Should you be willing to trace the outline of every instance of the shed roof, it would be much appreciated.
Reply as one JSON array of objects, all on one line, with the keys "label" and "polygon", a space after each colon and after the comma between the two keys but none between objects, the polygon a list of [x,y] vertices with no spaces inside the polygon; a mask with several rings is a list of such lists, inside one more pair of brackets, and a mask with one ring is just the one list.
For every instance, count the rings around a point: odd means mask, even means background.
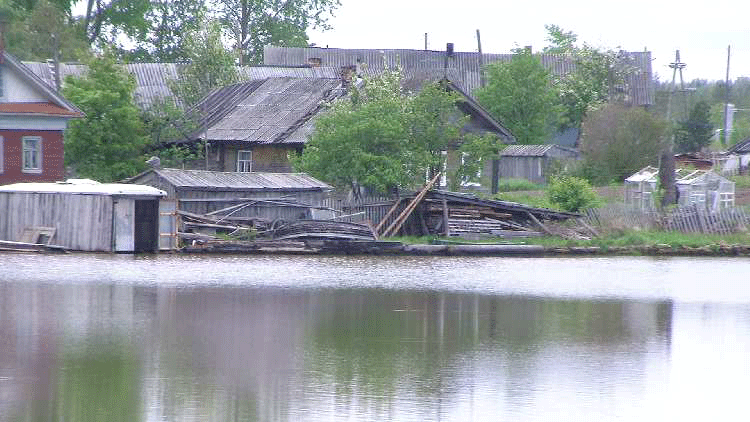
[{"label": "shed roof", "polygon": [[166,168],[153,169],[127,180],[136,181],[146,173],[153,172],[177,188],[183,188],[201,190],[229,190],[252,191],[262,190],[285,191],[316,190],[330,190],[330,186],[304,173],[270,173],[248,172],[220,172],[201,170],[186,170]]},{"label": "shed roof", "polygon": [[528,157],[543,157],[552,149],[559,149],[576,154],[579,152],[573,148],[569,148],[554,144],[546,144],[544,145],[510,145],[506,147],[501,151],[500,155],[503,156]]},{"label": "shed roof", "polygon": [[133,184],[101,183],[87,179],[70,179],[64,182],[46,183],[19,183],[8,185],[0,186],[0,192],[39,193],[60,193],[90,195],[123,196],[153,196],[157,197],[166,196],[165,192],[150,186]]}]

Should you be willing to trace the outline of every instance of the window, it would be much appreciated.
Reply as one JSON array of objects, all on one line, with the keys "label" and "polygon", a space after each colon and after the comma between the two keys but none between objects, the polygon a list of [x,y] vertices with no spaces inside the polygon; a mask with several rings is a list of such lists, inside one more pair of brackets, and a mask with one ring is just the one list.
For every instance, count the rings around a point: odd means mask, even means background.
[{"label": "window", "polygon": [[0,136],[0,174],[2,174],[4,169],[4,140],[2,136]]},{"label": "window", "polygon": [[251,172],[252,166],[252,151],[245,150],[241,150],[237,152],[237,172]]},{"label": "window", "polygon": [[4,97],[4,93],[3,74],[3,68],[4,67],[0,66],[0,98]]},{"label": "window", "polygon": [[23,147],[22,164],[22,171],[26,173],[41,173],[42,169],[42,157],[41,153],[42,145],[42,139],[39,137],[23,137],[22,140]]}]

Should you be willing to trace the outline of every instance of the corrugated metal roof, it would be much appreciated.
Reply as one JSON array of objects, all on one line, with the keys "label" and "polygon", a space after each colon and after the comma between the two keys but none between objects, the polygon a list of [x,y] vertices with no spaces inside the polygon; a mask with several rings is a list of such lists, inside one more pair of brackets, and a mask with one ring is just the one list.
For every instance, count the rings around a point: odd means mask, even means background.
[{"label": "corrugated metal roof", "polygon": [[[392,69],[400,66],[406,74],[417,71],[445,72],[445,51],[390,49],[345,49],[310,47],[306,48],[265,46],[264,51],[264,65],[300,65],[308,63],[311,58],[320,59],[323,66],[330,66],[337,69],[358,64],[364,65],[365,73],[378,72],[387,67]],[[624,59],[633,69],[626,81],[631,102],[637,105],[653,105],[654,92],[652,83],[651,52],[623,52]],[[480,85],[479,52],[455,52],[453,57],[449,59],[447,72],[454,72],[448,78],[459,85],[471,95]],[[541,54],[541,62],[556,75],[569,74],[576,66],[570,58],[563,55]],[[491,54],[483,53],[482,58],[484,64],[500,61],[510,61],[514,54]]]},{"label": "corrugated metal roof", "polygon": [[200,170],[186,170],[163,168],[155,170],[148,170],[154,172],[171,184],[178,188],[189,188],[207,190],[220,190],[224,189],[239,190],[285,190],[289,191],[304,190],[329,190],[330,186],[304,173],[269,173],[247,172],[220,172]]},{"label": "corrugated metal roof", "polygon": [[546,144],[544,145],[509,145],[502,150],[500,154],[502,156],[529,156],[540,157],[545,155],[550,149],[557,148],[572,152],[576,152],[575,150],[557,145],[553,144]]},{"label": "corrugated metal roof", "polygon": [[[344,93],[335,89],[340,86],[340,79],[308,78],[270,78],[263,81],[256,81],[237,84],[217,91],[207,97],[197,107],[200,113],[207,116],[200,125],[206,128],[195,133],[191,138],[204,137],[210,141],[238,141],[259,144],[305,142],[306,138],[302,139],[303,132],[296,131],[308,122],[325,103]],[[296,132],[298,136],[288,137],[287,135]]]},{"label": "corrugated metal roof", "polygon": [[47,183],[18,183],[4,186],[0,186],[0,192],[48,193],[59,193],[114,196],[155,196],[157,197],[166,196],[165,192],[150,186],[133,184],[101,183],[92,180],[84,179],[71,179],[65,182]]},{"label": "corrugated metal roof", "polygon": [[[134,76],[136,85],[134,95],[135,102],[142,109],[147,109],[153,105],[166,99],[174,99],[169,85],[171,81],[177,80],[181,64],[171,63],[133,63],[124,65],[127,72]],[[326,78],[338,78],[341,70],[331,67],[281,66],[238,66],[237,69],[241,80],[250,80],[265,79],[271,77]],[[55,87],[54,68],[53,64],[48,62],[23,62],[30,70],[50,87]],[[82,64],[68,63],[61,63],[59,67],[62,82],[68,76],[83,77],[89,68]]]}]

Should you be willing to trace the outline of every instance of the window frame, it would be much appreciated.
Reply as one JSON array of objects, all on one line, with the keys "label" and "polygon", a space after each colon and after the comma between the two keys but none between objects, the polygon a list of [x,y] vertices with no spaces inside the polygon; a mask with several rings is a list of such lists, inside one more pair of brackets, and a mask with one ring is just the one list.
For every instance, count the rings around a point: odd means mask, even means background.
[{"label": "window frame", "polygon": [[4,174],[4,160],[5,156],[4,149],[5,145],[4,138],[1,134],[0,137],[0,174]]},{"label": "window frame", "polygon": [[[236,169],[237,172],[252,172],[252,150],[237,150]],[[249,158],[241,159],[243,154],[247,154]]]},{"label": "window frame", "polygon": [[[39,136],[23,136],[21,142],[21,154],[22,152],[21,161],[21,168],[23,173],[38,174],[42,173],[43,169],[42,150],[43,152],[43,139]],[[27,151],[36,155],[36,166],[34,167],[27,165]],[[36,148],[27,148],[27,141],[35,141]]]}]

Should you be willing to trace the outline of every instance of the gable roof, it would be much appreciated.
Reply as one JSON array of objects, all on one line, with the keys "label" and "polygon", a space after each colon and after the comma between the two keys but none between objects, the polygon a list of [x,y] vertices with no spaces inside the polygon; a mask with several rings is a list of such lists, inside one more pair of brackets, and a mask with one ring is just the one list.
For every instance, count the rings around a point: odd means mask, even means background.
[{"label": "gable roof", "polygon": [[[134,77],[135,83],[134,99],[138,107],[144,110],[166,99],[175,100],[169,84],[178,79],[179,71],[183,64],[175,63],[131,63],[123,65],[124,69]],[[319,78],[338,78],[340,70],[330,67],[291,66],[262,66],[237,66],[240,80],[254,80],[275,77]],[[54,64],[50,62],[23,62],[27,67],[40,79],[53,89],[56,85],[55,81]],[[67,76],[84,77],[89,67],[79,63],[59,63],[60,80],[64,81]]]},{"label": "gable roof", "polygon": [[[300,65],[309,63],[311,59],[320,59],[321,66],[330,66],[338,69],[362,63],[365,72],[380,72],[384,69],[401,67],[407,76],[413,72],[441,72],[467,92],[472,94],[480,85],[480,52],[454,52],[452,57],[448,59],[446,68],[446,53],[442,51],[403,49],[346,49],[311,47],[283,47],[265,46],[264,51],[264,65]],[[634,69],[627,77],[626,83],[628,87],[630,100],[635,105],[647,106],[654,103],[654,90],[652,82],[651,52],[620,52],[623,57]],[[547,54],[539,54],[542,64],[554,74],[559,76],[571,72],[576,66],[567,55]],[[481,57],[483,64],[501,61],[506,62],[513,58],[513,54],[495,54],[483,53]]]},{"label": "gable roof", "polygon": [[314,190],[314,191],[331,190],[330,186],[305,173],[270,173],[248,172],[221,172],[201,170],[186,170],[166,168],[152,169],[126,180],[126,184],[136,182],[145,175],[152,172],[176,188],[182,188],[198,190],[238,190],[247,191],[260,190],[283,191]]},{"label": "gable roof", "polygon": [[75,117],[83,117],[84,113],[60,94],[48,85],[20,61],[6,51],[0,51],[0,63],[6,66],[19,76],[19,78],[39,92],[48,102],[44,103],[38,102],[8,102],[0,104],[0,113],[31,115],[51,115],[70,118]]},{"label": "gable roof", "polygon": [[[303,126],[310,130],[311,124],[304,126],[328,102],[344,93],[339,79],[315,78],[287,78],[271,78],[235,84],[213,91],[191,110],[191,114],[200,116],[198,120],[200,128],[189,136],[188,140],[205,139],[212,141],[236,141],[253,144],[291,143],[305,143],[308,138],[296,130]],[[288,136],[296,132],[297,136]]]}]

